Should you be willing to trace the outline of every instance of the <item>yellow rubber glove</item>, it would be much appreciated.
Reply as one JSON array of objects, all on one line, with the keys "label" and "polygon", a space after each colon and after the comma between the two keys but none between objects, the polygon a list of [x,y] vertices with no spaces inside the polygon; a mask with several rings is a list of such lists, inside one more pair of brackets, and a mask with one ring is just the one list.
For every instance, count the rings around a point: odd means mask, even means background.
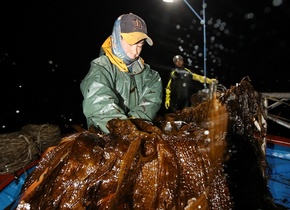
[{"label": "yellow rubber glove", "polygon": [[168,109],[170,105],[170,91],[171,93],[170,89],[166,89],[166,93],[165,104],[165,108]]},{"label": "yellow rubber glove", "polygon": [[211,79],[211,84],[217,84],[218,82],[218,80],[216,79]]}]

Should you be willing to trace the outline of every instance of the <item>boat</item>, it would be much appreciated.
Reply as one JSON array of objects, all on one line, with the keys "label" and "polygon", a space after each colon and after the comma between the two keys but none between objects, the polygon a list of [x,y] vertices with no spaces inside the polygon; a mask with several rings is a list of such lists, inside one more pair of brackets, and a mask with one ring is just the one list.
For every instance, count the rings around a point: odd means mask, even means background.
[{"label": "boat", "polygon": [[[290,144],[290,133],[289,104],[285,102],[290,101],[290,93],[281,93],[277,92],[275,93],[261,93],[264,95],[268,113],[267,112],[268,121],[268,125],[270,120],[276,126],[276,130],[282,130],[285,132],[275,136],[275,133],[267,135],[266,156],[270,169],[269,173],[270,177],[268,184],[269,188],[276,203],[281,204],[290,210]],[[288,112],[282,111],[286,108]],[[280,110],[276,112],[275,108]]]},{"label": "boat", "polygon": [[270,178],[268,182],[268,185],[273,197],[274,197],[275,203],[278,203],[290,209],[290,152],[290,140],[279,136],[267,135],[267,146],[266,153],[267,161],[271,169],[270,174]]},{"label": "boat", "polygon": [[13,209],[15,208],[9,206],[13,206],[13,204],[17,201],[23,185],[28,176],[33,172],[36,167],[38,160],[36,160],[32,161],[32,162],[22,169],[21,169],[15,173],[11,174],[12,173],[2,174],[0,176],[0,209],[2,210],[7,209]]}]

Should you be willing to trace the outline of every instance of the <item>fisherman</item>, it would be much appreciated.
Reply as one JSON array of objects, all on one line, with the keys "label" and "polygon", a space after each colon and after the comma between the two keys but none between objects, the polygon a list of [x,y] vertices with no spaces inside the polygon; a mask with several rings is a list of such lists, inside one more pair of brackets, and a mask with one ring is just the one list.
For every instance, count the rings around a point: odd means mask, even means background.
[{"label": "fisherman", "polygon": [[119,16],[115,22],[113,27],[112,34],[106,39],[101,48],[100,56],[91,62],[91,66],[89,71],[81,83],[80,88],[83,95],[83,112],[87,120],[87,126],[90,128],[91,124],[105,133],[109,132],[106,125],[109,120],[115,118],[123,119],[134,118],[138,118],[152,121],[155,117],[161,106],[162,102],[162,82],[159,73],[151,68],[140,56],[140,54],[145,43],[153,45],[152,39],[148,36],[146,23],[142,18],[134,14],[130,13]]},{"label": "fisherman", "polygon": [[218,82],[215,78],[211,79],[194,73],[190,70],[184,66],[184,61],[182,55],[176,55],[173,57],[173,61],[175,68],[171,71],[169,80],[165,90],[166,90],[165,107],[167,109],[171,112],[175,112],[175,111],[183,109],[183,108],[191,106],[191,96],[195,93],[204,88],[203,87],[202,83],[213,84]]}]

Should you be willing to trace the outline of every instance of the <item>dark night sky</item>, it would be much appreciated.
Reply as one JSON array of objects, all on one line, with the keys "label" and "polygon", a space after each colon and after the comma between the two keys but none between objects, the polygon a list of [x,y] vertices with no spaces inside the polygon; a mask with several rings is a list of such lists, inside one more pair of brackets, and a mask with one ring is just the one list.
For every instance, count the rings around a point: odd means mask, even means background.
[{"label": "dark night sky", "polygon": [[[91,60],[98,56],[100,46],[106,38],[110,35],[114,21],[120,14],[132,12],[142,17],[147,23],[149,34],[154,42],[154,47],[144,46],[141,56],[152,68],[158,70],[162,77],[165,85],[172,66],[172,57],[176,54],[181,54],[190,61],[186,65],[202,75],[203,57],[199,55],[203,50],[203,43],[201,26],[198,20],[185,3],[181,1],[174,4],[167,4],[159,0],[87,1],[29,1],[1,1],[0,14],[1,27],[0,44],[1,96],[0,133],[17,131],[23,126],[29,123],[41,124],[46,123],[58,124],[64,130],[72,124],[78,124],[83,125],[85,121],[81,106],[82,98],[79,87],[80,82],[88,71]],[[290,41],[290,0],[226,0],[209,1],[206,9],[207,29],[207,76],[216,78],[227,87],[241,81],[242,77],[249,76],[255,88],[262,92],[289,92],[290,81],[289,77]],[[187,0],[198,13],[201,9],[201,1]]]}]

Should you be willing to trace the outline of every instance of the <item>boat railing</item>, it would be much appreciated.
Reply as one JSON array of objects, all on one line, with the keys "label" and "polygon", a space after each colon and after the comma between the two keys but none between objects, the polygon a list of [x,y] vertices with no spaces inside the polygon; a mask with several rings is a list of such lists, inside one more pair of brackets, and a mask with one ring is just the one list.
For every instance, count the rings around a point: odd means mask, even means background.
[{"label": "boat railing", "polygon": [[[273,113],[274,108],[278,107],[282,109],[285,108],[290,108],[290,103],[287,102],[290,101],[290,92],[262,92],[262,94],[264,97],[266,108],[267,115],[267,119],[272,121],[280,125],[286,127],[284,128],[290,129],[290,116],[281,116]],[[284,113],[282,112],[281,112],[282,114]],[[284,105],[286,106],[281,106]]]}]

